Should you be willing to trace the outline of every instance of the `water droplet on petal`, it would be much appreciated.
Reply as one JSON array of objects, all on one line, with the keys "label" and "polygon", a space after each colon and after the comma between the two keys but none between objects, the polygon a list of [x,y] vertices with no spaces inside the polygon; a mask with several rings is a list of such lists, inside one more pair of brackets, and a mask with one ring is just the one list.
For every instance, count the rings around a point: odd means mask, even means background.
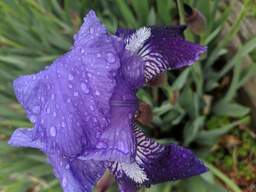
[{"label": "water droplet on petal", "polygon": [[80,85],[83,92],[87,94],[89,93],[89,90],[86,84],[85,83],[81,83],[81,85]]},{"label": "water droplet on petal", "polygon": [[67,182],[67,181],[66,177],[63,177],[62,182],[63,189],[65,186],[66,188]]},{"label": "water droplet on petal", "polygon": [[30,119],[32,123],[35,123],[36,121],[36,116],[32,115],[31,117],[30,115]]},{"label": "water droplet on petal", "polygon": [[69,80],[73,80],[74,78],[72,74],[69,74],[68,77]]},{"label": "water droplet on petal", "polygon": [[78,92],[74,92],[74,96],[78,96],[79,95]]},{"label": "water droplet on petal", "polygon": [[89,30],[89,31],[92,35],[94,33],[94,29],[91,27]]},{"label": "water droplet on petal", "polygon": [[90,108],[93,112],[94,110],[94,108],[91,104]]},{"label": "water droplet on petal", "polygon": [[96,89],[95,95],[99,96],[100,94],[101,93],[97,90]]},{"label": "water droplet on petal", "polygon": [[70,167],[70,165],[68,164],[64,167],[67,169],[71,168]]},{"label": "water droplet on petal", "polygon": [[53,112],[53,116],[56,117],[57,113],[56,115],[56,112]]},{"label": "water droplet on petal", "polygon": [[97,57],[100,58],[101,56],[101,54],[99,53],[97,53]]},{"label": "water droplet on petal", "polygon": [[40,111],[40,106],[37,106],[33,107],[32,111],[34,112],[32,113],[39,113]]},{"label": "water droplet on petal", "polygon": [[53,137],[57,136],[56,135],[56,129],[53,125],[51,128],[50,126],[50,135]]},{"label": "water droplet on petal", "polygon": [[82,55],[85,51],[84,49],[81,49],[81,50]]},{"label": "water droplet on petal", "polygon": [[61,125],[63,127],[67,126],[66,125],[65,122],[62,122]]},{"label": "water droplet on petal", "polygon": [[115,62],[115,56],[111,53],[107,53],[106,57],[108,62],[112,63]]},{"label": "water droplet on petal", "polygon": [[72,84],[69,84],[68,86],[71,90],[73,88]]}]

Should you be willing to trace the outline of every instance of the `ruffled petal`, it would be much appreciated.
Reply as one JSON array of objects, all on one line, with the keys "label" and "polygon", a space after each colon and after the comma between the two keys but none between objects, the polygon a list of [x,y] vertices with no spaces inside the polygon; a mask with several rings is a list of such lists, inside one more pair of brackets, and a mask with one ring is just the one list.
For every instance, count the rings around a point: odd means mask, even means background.
[{"label": "ruffled petal", "polygon": [[146,82],[147,82],[166,70],[175,69],[191,65],[192,64],[199,59],[200,55],[201,54],[206,51],[206,48],[197,44],[192,43],[184,40],[182,33],[184,29],[184,26],[177,27],[145,27],[135,31],[127,29],[128,30],[121,29],[117,31],[117,35],[124,39],[127,44],[126,47],[127,48],[141,56],[145,63],[145,78]]},{"label": "ruffled petal", "polygon": [[110,101],[111,108],[110,113],[110,123],[108,127],[103,131],[102,135],[98,139],[98,143],[94,146],[95,147],[85,151],[79,158],[86,160],[87,159],[103,160],[125,162],[130,162],[134,161],[135,153],[135,140],[133,132],[134,117],[136,112],[138,108],[138,103],[136,95],[137,89],[144,85],[144,79],[143,62],[138,56],[126,51],[121,55],[121,61],[122,65],[116,77],[117,81],[116,86]]},{"label": "ruffled petal", "polygon": [[207,171],[207,169],[199,159],[189,150],[174,144],[168,145],[162,145],[157,143],[153,140],[145,136],[142,131],[136,128],[135,132],[137,143],[135,162],[131,164],[127,164],[115,162],[111,164],[109,168],[115,176],[118,181],[120,185],[124,185],[128,183],[133,183],[134,186],[143,186],[141,185],[149,186],[153,184],[161,183],[167,181],[172,181],[176,180],[183,179],[193,176],[198,175]]},{"label": "ruffled petal", "polygon": [[102,26],[96,17],[94,12],[90,12],[86,17],[84,23],[75,38],[75,46],[67,53],[63,56],[57,59],[46,69],[36,74],[21,77],[14,81],[14,86],[15,92],[19,101],[23,106],[34,125],[35,129],[32,136],[33,140],[38,140],[46,145],[44,151],[53,152],[59,149],[65,156],[76,156],[86,149],[93,148],[97,141],[97,137],[100,137],[103,131],[108,127],[110,119],[110,99],[113,93],[116,82],[115,76],[120,66],[120,53],[124,48],[124,44],[115,38],[108,35],[104,26]]},{"label": "ruffled petal", "polygon": [[104,173],[105,169],[104,163],[103,162],[91,161],[83,161],[75,159],[70,159],[64,158],[59,155],[49,155],[49,161],[52,166],[53,166],[55,173],[56,176],[59,180],[64,192],[89,192],[93,191],[93,188],[96,183]]},{"label": "ruffled petal", "polygon": [[132,123],[131,118],[132,110],[127,107],[112,107],[111,112],[111,116],[110,125],[102,134],[94,148],[85,151],[84,154],[79,157],[80,159],[87,160],[91,159],[98,160],[118,161],[121,162],[130,162],[134,160],[135,150],[135,140],[134,136],[132,132]]},{"label": "ruffled petal", "polygon": [[22,147],[29,147],[33,148],[42,149],[44,148],[44,144],[37,140],[33,140],[33,131],[35,131],[31,128],[18,128],[20,129],[16,129],[14,133],[12,135],[8,142],[8,144],[13,145],[11,146]]}]

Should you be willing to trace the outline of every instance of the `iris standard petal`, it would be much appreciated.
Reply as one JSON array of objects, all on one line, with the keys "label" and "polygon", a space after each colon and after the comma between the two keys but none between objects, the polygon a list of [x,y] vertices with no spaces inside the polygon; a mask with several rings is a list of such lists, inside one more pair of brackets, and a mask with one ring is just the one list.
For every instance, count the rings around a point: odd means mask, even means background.
[{"label": "iris standard petal", "polygon": [[85,150],[93,147],[97,141],[97,139],[108,125],[110,120],[110,99],[113,93],[116,82],[115,76],[120,66],[119,52],[124,48],[124,44],[113,37],[107,34],[105,27],[101,25],[94,12],[90,11],[86,17],[85,21],[80,30],[75,37],[75,46],[67,53],[63,56],[57,59],[46,69],[36,74],[21,77],[14,81],[14,86],[15,92],[19,101],[23,106],[34,125],[34,129],[32,139],[45,143],[45,151],[52,152],[59,150],[65,155],[70,156],[75,156]]},{"label": "iris standard petal", "polygon": [[153,184],[161,183],[167,181],[172,181],[180,179],[184,179],[188,177],[198,175],[207,171],[207,169],[199,159],[189,150],[174,144],[166,145],[162,145],[157,143],[153,140],[145,136],[144,133],[137,128],[135,128],[135,133],[137,142],[136,157],[135,156],[136,161],[134,163],[130,164],[119,163],[115,162],[111,164],[110,169],[115,176],[117,180],[121,185],[127,183],[133,183],[133,186],[149,186]]},{"label": "iris standard petal", "polygon": [[191,65],[198,60],[201,54],[206,51],[206,48],[200,45],[189,42],[184,40],[182,32],[185,28],[186,27],[182,26],[177,27],[146,27],[139,29],[136,31],[128,29],[118,29],[117,34],[126,41],[126,47],[132,51],[136,52],[142,58],[145,63],[145,81],[147,82],[155,77],[160,73],[171,69],[175,69]]},{"label": "iris standard petal", "polygon": [[110,123],[108,127],[104,130],[98,140],[97,144],[90,150],[86,150],[79,158],[84,160],[88,159],[103,160],[123,162],[130,162],[134,161],[135,153],[135,138],[133,132],[134,117],[136,112],[138,108],[138,101],[136,95],[137,89],[144,85],[143,61],[137,56],[131,54],[127,51],[122,54],[121,59],[122,67],[121,65],[120,70],[116,77],[117,81],[116,86],[110,101],[111,110],[110,111]]},{"label": "iris standard petal", "polygon": [[56,176],[59,180],[64,192],[91,192],[96,183],[104,173],[105,169],[104,163],[103,162],[91,161],[80,161],[82,160],[64,158],[64,157],[58,154],[50,154],[48,155],[49,159],[49,163],[53,166],[55,173]]},{"label": "iris standard petal", "polygon": [[37,140],[33,140],[33,133],[34,129],[30,128],[18,128],[20,129],[16,129],[14,133],[12,135],[8,142],[8,144],[13,145],[11,146],[22,147],[28,147],[40,149],[44,149],[44,143],[41,142]]}]

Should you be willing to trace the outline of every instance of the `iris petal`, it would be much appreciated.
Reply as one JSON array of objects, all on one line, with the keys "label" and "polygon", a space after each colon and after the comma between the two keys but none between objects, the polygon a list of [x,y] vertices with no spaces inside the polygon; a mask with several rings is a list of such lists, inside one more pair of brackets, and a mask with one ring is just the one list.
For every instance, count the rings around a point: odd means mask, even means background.
[{"label": "iris petal", "polygon": [[39,141],[35,140],[33,140],[33,131],[35,131],[31,128],[18,128],[20,129],[16,129],[14,133],[12,135],[9,141],[8,140],[8,144],[18,147],[29,147],[33,148],[42,149],[44,148],[44,144]]},{"label": "iris petal", "polygon": [[53,166],[55,173],[56,176],[59,180],[64,192],[91,192],[94,186],[99,179],[104,173],[105,169],[104,165],[102,162],[92,161],[83,161],[75,159],[71,159],[63,158],[62,156],[58,155],[50,155],[52,154],[48,155],[50,164]]},{"label": "iris petal", "polygon": [[14,81],[14,86],[15,92],[18,99],[25,109],[30,119],[34,124],[35,129],[33,132],[32,138],[46,144],[44,151],[53,152],[60,149],[63,154],[69,156],[75,156],[85,150],[93,147],[97,141],[97,139],[109,124],[110,118],[110,99],[116,85],[116,80],[112,73],[117,73],[120,66],[119,52],[124,48],[124,44],[116,39],[107,34],[105,27],[101,25],[94,12],[89,12],[81,29],[75,37],[75,46],[67,53],[63,56],[57,59],[46,69],[36,74],[21,77]]},{"label": "iris petal", "polygon": [[[122,38],[128,45],[132,42],[129,41],[139,41],[144,36],[148,37],[144,41],[142,46],[135,52],[142,58],[145,63],[145,78],[146,82],[147,82],[157,76],[158,74],[171,69],[175,69],[191,65],[192,64],[199,59],[200,55],[201,54],[206,51],[206,48],[197,44],[192,43],[184,40],[182,33],[184,29],[183,25],[178,27],[149,27],[144,30],[140,29],[136,31],[128,29],[119,29],[116,34]],[[138,39],[134,38],[137,32]],[[148,35],[150,31],[150,36]]]},{"label": "iris petal", "polygon": [[142,131],[135,127],[135,133],[137,142],[136,157],[135,156],[137,166],[130,167],[131,174],[125,170],[125,166],[123,164],[115,162],[111,164],[110,169],[115,176],[118,182],[122,185],[129,183],[133,183],[134,186],[139,186],[144,185],[148,186],[152,184],[155,184],[167,181],[172,181],[198,175],[207,171],[207,169],[199,159],[189,150],[174,144],[166,145],[162,145],[157,143],[153,140],[145,136]]}]

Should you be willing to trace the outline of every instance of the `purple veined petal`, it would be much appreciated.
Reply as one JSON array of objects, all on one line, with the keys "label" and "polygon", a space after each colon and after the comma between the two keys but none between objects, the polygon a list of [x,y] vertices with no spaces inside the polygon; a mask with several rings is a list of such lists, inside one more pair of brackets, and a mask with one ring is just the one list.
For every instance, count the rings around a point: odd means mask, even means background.
[{"label": "purple veined petal", "polygon": [[124,48],[124,44],[116,38],[107,34],[105,27],[101,25],[94,12],[90,12],[86,17],[84,23],[75,38],[75,46],[67,53],[63,56],[57,59],[46,69],[36,74],[24,76],[19,78],[14,81],[14,87],[17,98],[26,111],[29,118],[34,124],[34,128],[32,140],[37,140],[46,145],[44,151],[53,152],[59,149],[65,156],[75,156],[81,153],[86,148],[94,147],[100,134],[107,128],[110,120],[110,99],[116,85],[115,75],[120,67],[120,53]]},{"label": "purple veined petal", "polygon": [[117,36],[123,39],[126,44],[128,43],[128,40],[130,37],[136,30],[132,29],[118,28],[115,34]]},{"label": "purple veined petal", "polygon": [[207,168],[203,164],[190,150],[180,146],[174,144],[166,145],[162,145],[157,143],[153,140],[145,136],[142,131],[137,128],[136,127],[135,132],[137,139],[137,153],[136,160],[140,166],[144,169],[149,179],[148,184],[154,184],[167,181],[172,181],[176,180],[183,179],[193,176],[198,175],[207,171]]},{"label": "purple veined petal", "polygon": [[184,29],[184,26],[179,26],[177,27],[146,27],[142,28],[131,34],[131,30],[125,30],[123,29],[119,30],[117,34],[121,37],[126,40],[126,48],[127,48],[141,56],[145,63],[145,78],[146,82],[152,79],[158,74],[167,70],[176,69],[191,65],[197,61],[200,57],[200,55],[206,51],[205,47],[184,40],[182,33]]},{"label": "purple veined petal", "polygon": [[42,149],[44,148],[44,144],[37,140],[33,140],[33,129],[31,128],[18,128],[20,129],[16,129],[14,133],[12,135],[8,142],[8,144],[13,145],[11,146],[22,147],[29,147],[33,148]]},{"label": "purple veined petal", "polygon": [[128,162],[134,161],[135,147],[135,140],[134,136],[132,132],[132,121],[131,116],[134,112],[132,111],[136,110],[127,106],[112,106],[111,111],[111,116],[110,125],[102,134],[98,139],[97,144],[93,147],[87,150],[85,150],[83,154],[79,158],[83,160],[89,160],[91,159],[104,161],[103,160],[111,161]]},{"label": "purple veined petal", "polygon": [[97,138],[97,144],[91,148],[87,148],[84,152],[79,158],[85,160],[91,159],[98,160],[103,160],[123,162],[130,162],[134,161],[135,153],[135,138],[133,132],[134,117],[136,112],[138,108],[138,100],[136,96],[137,88],[142,87],[144,83],[144,73],[143,69],[144,63],[137,55],[131,54],[126,50],[121,57],[121,61],[122,65],[119,72],[116,77],[117,83],[114,91],[110,101],[111,108],[110,113],[110,123],[108,127],[102,132],[101,136]]},{"label": "purple veined petal", "polygon": [[120,185],[124,185],[128,183],[133,183],[134,186],[149,186],[152,184],[163,183],[161,182],[172,181],[182,179],[201,174],[207,171],[207,169],[199,159],[189,150],[174,144],[166,145],[162,145],[157,143],[153,140],[145,136],[144,133],[137,128],[135,128],[135,133],[137,142],[136,157],[135,156],[136,161],[132,164],[128,165],[123,163],[113,162],[109,167],[110,170],[115,176]]},{"label": "purple veined petal", "polygon": [[59,180],[64,192],[91,192],[96,183],[104,173],[105,171],[105,166],[103,162],[91,161],[83,161],[75,159],[70,159],[64,158],[59,155],[55,154],[51,154],[47,156],[49,157],[49,163],[51,164],[54,169],[54,170],[56,176]]}]

